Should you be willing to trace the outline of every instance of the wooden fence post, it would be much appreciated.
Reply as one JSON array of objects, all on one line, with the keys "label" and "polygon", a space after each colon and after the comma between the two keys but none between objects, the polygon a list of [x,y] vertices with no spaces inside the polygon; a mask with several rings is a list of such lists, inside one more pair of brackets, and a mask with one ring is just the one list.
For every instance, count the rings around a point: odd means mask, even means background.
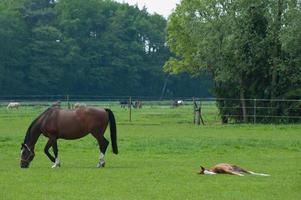
[{"label": "wooden fence post", "polygon": [[200,125],[200,110],[199,106],[196,110],[196,124],[199,125]]},{"label": "wooden fence post", "polygon": [[197,123],[196,122],[196,111],[195,113],[196,107],[195,98],[194,97],[192,98],[193,102],[193,124]]},{"label": "wooden fence post", "polygon": [[202,112],[201,105],[202,105],[200,100],[199,110],[200,112],[199,113],[202,124],[203,125],[205,125],[204,121],[202,117]]},{"label": "wooden fence post", "polygon": [[200,118],[202,122],[203,125],[205,125],[202,115],[202,103],[200,99],[200,108],[199,106],[200,110]]},{"label": "wooden fence post", "polygon": [[204,124],[204,123],[201,113],[201,100],[199,106],[195,100],[194,101],[194,124],[200,125],[202,121],[203,126]]},{"label": "wooden fence post", "polygon": [[129,122],[131,122],[132,118],[131,108],[132,106],[131,107],[132,103],[132,99],[130,95],[128,104],[129,110]]},{"label": "wooden fence post", "polygon": [[254,99],[254,105],[253,118],[254,124],[256,124],[256,110],[257,108],[256,109],[256,105],[257,107],[256,102],[258,100]]}]

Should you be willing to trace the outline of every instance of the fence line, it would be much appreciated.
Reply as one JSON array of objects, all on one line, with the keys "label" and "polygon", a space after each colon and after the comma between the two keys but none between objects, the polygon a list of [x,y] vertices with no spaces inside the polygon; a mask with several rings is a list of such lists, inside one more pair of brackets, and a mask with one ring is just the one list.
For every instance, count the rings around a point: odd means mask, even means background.
[{"label": "fence line", "polygon": [[52,99],[63,100],[67,98],[69,96],[70,99],[79,100],[85,99],[90,100],[120,100],[127,99],[130,97],[133,99],[145,100],[150,101],[157,101],[174,100],[178,99],[179,100],[187,100],[192,101],[192,98],[195,98],[196,101],[220,101],[224,100],[233,101],[243,101],[241,100],[249,101],[253,101],[255,100],[263,102],[300,102],[301,100],[299,99],[251,99],[245,98],[247,99],[227,98],[203,97],[197,98],[199,97],[166,97],[162,99],[161,97],[155,96],[139,96],[127,95],[113,96],[107,95],[109,96],[103,95],[71,95],[65,94],[67,95],[0,95],[0,101],[5,101],[17,99],[18,100],[28,100],[45,99],[43,100]]},{"label": "fence line", "polygon": [[[191,109],[191,113],[196,117],[194,111],[200,109],[200,117],[203,117],[205,124],[207,119],[212,117],[217,121],[222,118],[237,119],[243,119],[242,106],[240,105],[241,99],[221,98],[193,98],[187,97],[167,98],[160,101],[160,97],[134,96],[114,96],[82,95],[15,95],[13,96],[0,96],[0,107],[6,107],[9,102],[16,101],[21,102],[22,106],[50,106],[52,102],[59,100],[62,102],[64,107],[70,107],[76,102],[84,102],[90,106],[104,105],[109,106],[115,106],[119,105],[121,101],[132,102],[141,101],[144,106],[154,106],[175,108],[174,104],[175,100],[183,100],[185,106],[189,109]],[[276,119],[282,121],[288,120],[288,121],[292,120],[295,122],[301,122],[301,99],[244,99],[247,103],[246,108],[247,114],[244,116],[248,118],[248,122],[255,123],[261,122],[265,119]],[[129,121],[132,121],[132,113],[135,113],[135,109],[129,109]],[[195,102],[200,102],[200,108],[196,109],[194,106]]]}]

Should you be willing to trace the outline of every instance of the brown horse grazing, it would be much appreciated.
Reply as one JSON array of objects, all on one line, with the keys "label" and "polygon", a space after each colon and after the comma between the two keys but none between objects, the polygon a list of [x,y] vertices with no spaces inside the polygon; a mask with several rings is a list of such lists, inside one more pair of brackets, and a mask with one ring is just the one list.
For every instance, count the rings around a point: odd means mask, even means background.
[{"label": "brown horse grazing", "polygon": [[[109,143],[104,136],[108,123],[110,123],[110,131],[113,153],[118,154],[115,116],[110,109],[102,109],[82,107],[74,110],[69,110],[61,109],[57,106],[54,105],[46,110],[31,123],[28,129],[23,143],[21,149],[21,159],[20,164],[21,168],[28,168],[35,155],[34,151],[35,145],[41,133],[49,139],[44,149],[45,153],[54,164],[52,167],[60,167],[60,162],[58,158],[58,154],[57,139],[76,139],[81,138],[90,133],[95,137],[98,142],[100,151],[100,160],[97,167],[104,167],[105,165],[104,156]],[[54,157],[49,153],[49,147],[53,147]]]}]

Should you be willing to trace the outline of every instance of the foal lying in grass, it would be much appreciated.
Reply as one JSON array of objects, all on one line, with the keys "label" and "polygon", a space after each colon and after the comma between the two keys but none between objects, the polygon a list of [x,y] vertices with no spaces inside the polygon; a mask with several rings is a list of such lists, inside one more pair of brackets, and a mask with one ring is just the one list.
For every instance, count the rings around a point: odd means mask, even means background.
[{"label": "foal lying in grass", "polygon": [[246,174],[262,176],[270,176],[269,174],[257,173],[250,171],[244,169],[235,165],[225,163],[221,163],[214,166],[209,169],[207,169],[202,166],[201,166],[199,174],[211,175],[220,174],[227,174],[234,175],[243,176]]}]

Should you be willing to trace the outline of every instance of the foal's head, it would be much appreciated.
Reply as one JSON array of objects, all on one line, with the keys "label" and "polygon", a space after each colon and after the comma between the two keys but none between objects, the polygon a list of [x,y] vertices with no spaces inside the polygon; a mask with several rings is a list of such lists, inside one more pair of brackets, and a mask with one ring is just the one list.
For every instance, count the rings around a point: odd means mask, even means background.
[{"label": "foal's head", "polygon": [[28,168],[30,163],[33,159],[35,155],[34,150],[29,148],[26,144],[23,143],[21,146],[21,157],[20,164],[21,168]]},{"label": "foal's head", "polygon": [[206,169],[202,166],[200,166],[200,170],[199,174],[205,174]]},{"label": "foal's head", "polygon": [[199,174],[204,175],[213,175],[217,173],[211,171],[207,169],[202,166],[200,166],[200,170]]}]

